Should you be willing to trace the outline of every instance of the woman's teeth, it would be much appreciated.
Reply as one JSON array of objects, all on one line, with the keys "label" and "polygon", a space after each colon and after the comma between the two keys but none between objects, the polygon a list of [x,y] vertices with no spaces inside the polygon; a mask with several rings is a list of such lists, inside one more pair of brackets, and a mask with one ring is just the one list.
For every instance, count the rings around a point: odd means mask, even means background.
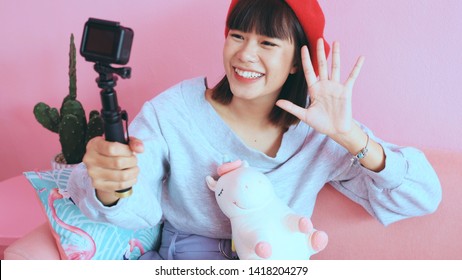
[{"label": "woman's teeth", "polygon": [[235,68],[235,72],[240,76],[245,78],[252,79],[260,78],[264,74],[249,71],[245,71]]}]

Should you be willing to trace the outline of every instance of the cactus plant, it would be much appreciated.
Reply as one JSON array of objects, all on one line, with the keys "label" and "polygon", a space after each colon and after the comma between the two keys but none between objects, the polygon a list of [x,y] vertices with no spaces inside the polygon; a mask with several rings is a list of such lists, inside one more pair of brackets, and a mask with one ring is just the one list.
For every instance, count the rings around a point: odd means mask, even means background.
[{"label": "cactus plant", "polygon": [[99,136],[103,134],[103,121],[98,111],[94,110],[90,112],[88,124],[86,118],[85,111],[82,105],[77,99],[76,76],[76,51],[73,34],[71,34],[70,42],[69,61],[69,94],[64,98],[59,111],[42,102],[36,104],[33,111],[36,119],[42,126],[55,133],[59,134],[59,139],[61,146],[61,151],[67,164],[75,164],[81,162],[85,153],[87,142],[95,136]]}]

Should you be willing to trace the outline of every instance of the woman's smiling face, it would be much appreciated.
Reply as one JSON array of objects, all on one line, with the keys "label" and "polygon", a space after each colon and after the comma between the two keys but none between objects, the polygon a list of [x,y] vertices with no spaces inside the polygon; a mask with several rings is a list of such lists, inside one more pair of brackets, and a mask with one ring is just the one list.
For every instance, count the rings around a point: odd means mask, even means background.
[{"label": "woman's smiling face", "polygon": [[230,30],[226,39],[223,52],[223,60],[226,73],[230,86],[232,92],[235,98],[239,98],[251,100],[263,97],[268,97],[276,99],[289,74],[293,73],[297,70],[294,63],[295,47],[291,40],[285,39],[272,38],[258,34],[254,32],[244,32],[237,30]]}]

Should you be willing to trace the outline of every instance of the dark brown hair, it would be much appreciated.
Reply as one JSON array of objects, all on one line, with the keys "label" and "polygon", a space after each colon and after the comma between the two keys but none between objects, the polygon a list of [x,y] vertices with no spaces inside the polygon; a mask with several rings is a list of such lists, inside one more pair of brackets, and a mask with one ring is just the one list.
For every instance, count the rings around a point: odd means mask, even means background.
[{"label": "dark brown hair", "polygon": [[[296,73],[289,75],[281,90],[278,99],[286,99],[301,107],[306,107],[308,88],[302,68],[301,59],[301,47],[308,44],[305,34],[295,14],[290,7],[282,0],[240,0],[229,14],[226,25],[228,29],[232,29],[239,30],[243,32],[250,32],[254,31],[258,34],[269,37],[293,41],[295,48],[295,62],[298,69]],[[299,119],[275,105],[269,116],[270,120],[273,124],[287,128],[291,125],[299,123]],[[220,82],[213,89],[212,99],[225,105],[230,103],[233,97],[227,77],[225,75]]]}]

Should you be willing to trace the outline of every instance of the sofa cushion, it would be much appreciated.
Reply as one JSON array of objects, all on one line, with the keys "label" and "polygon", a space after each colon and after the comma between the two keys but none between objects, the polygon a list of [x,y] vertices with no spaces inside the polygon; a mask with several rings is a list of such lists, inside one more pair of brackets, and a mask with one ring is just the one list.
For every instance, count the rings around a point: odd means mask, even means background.
[{"label": "sofa cushion", "polygon": [[50,231],[49,223],[43,223],[27,234],[14,242],[9,246],[8,246],[4,252],[4,260],[58,260],[62,257],[59,254],[55,241]]},{"label": "sofa cushion", "polygon": [[68,168],[41,172],[32,171],[23,173],[33,186],[42,205],[50,225],[62,259],[102,259],[106,260],[121,259],[137,259],[142,253],[153,249],[158,245],[160,228],[159,226],[152,228],[140,230],[132,230],[120,228],[111,224],[92,221],[85,216],[67,195],[66,190],[69,177],[72,170]]}]

